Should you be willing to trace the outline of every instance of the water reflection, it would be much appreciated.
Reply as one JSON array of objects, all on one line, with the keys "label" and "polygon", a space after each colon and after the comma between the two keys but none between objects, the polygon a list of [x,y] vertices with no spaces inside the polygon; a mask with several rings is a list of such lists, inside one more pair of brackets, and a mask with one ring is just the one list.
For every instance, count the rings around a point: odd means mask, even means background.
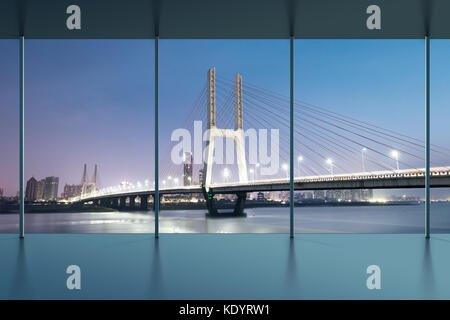
[{"label": "water reflection", "polygon": [[289,238],[289,244],[287,264],[286,280],[286,285],[291,295],[295,295],[299,293],[300,285],[298,277],[299,272],[296,259],[295,242],[295,238]]},{"label": "water reflection", "polygon": [[16,262],[16,266],[14,269],[14,273],[9,299],[32,299],[32,287],[29,275],[25,245],[25,239],[18,239],[18,250]]},{"label": "water reflection", "polygon": [[424,248],[422,268],[422,290],[424,297],[428,299],[432,299],[436,297],[436,290],[434,272],[432,255],[431,248],[431,243],[432,239],[424,239]]},{"label": "water reflection", "polygon": [[[399,206],[305,207],[295,207],[295,233],[422,233],[424,228],[424,210],[423,205]],[[160,233],[289,233],[289,208],[282,208],[268,208],[246,209],[247,217],[206,218],[206,211],[198,210],[174,210],[160,211]],[[49,213],[27,214],[25,228],[26,233],[154,233],[154,212],[134,212]],[[431,228],[433,233],[450,233],[449,203],[432,204],[433,219]],[[17,215],[0,214],[0,233],[17,233]]]}]

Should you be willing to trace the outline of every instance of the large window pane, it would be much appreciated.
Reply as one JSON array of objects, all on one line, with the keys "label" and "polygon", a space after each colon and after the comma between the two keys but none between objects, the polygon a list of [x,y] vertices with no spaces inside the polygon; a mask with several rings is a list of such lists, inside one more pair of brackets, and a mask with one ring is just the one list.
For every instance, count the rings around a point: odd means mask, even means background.
[{"label": "large window pane", "polygon": [[[289,231],[289,218],[286,199],[288,195],[285,189],[288,182],[289,120],[289,50],[289,42],[285,40],[160,40],[160,185],[162,195],[160,222],[161,232],[240,233],[285,233]],[[205,167],[201,152],[207,148],[202,136],[208,129],[208,107],[215,96],[215,117],[211,127],[208,145],[214,152],[214,164],[210,166],[211,175]],[[235,109],[242,99],[242,120],[244,139],[239,136],[240,121],[235,118]],[[266,192],[270,185],[275,185],[272,192]],[[282,102],[275,100],[273,96],[282,97]],[[201,193],[202,183],[205,191],[210,194]],[[238,89],[241,80],[243,89]]]},{"label": "large window pane", "polygon": [[424,52],[424,40],[296,40],[295,63],[296,80],[295,93],[295,149],[297,189],[304,189],[296,193],[295,224],[296,232],[409,233],[422,233],[424,229],[424,188],[397,188],[408,186],[407,175],[423,174],[424,162]]},{"label": "large window pane", "polygon": [[[432,40],[430,45],[431,53],[431,147],[431,170],[434,177],[440,176],[448,181],[450,162],[450,133],[448,123],[450,116],[450,110],[449,106],[450,100],[449,88],[450,82],[450,65],[448,59],[450,52],[450,40]],[[436,233],[446,233],[450,232],[450,188],[431,188],[431,214],[430,218],[431,226],[431,232]]]},{"label": "large window pane", "polygon": [[[26,232],[51,233],[154,232],[154,216],[147,205],[148,197],[137,197],[137,190],[151,190],[154,173],[154,40],[26,40],[25,64],[26,68],[25,170],[27,207]],[[85,203],[76,201],[80,194],[86,199]],[[139,206],[140,200],[145,201],[145,205]]]},{"label": "large window pane", "polygon": [[18,66],[19,42],[16,40],[0,40],[0,136],[0,222],[0,233],[19,233],[18,201],[19,179],[19,78],[19,64]]}]

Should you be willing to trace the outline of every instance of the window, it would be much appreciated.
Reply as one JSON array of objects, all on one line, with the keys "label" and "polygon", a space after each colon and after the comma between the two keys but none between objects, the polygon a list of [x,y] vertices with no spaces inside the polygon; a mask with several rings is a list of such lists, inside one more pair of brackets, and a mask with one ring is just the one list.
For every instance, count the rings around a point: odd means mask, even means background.
[{"label": "window", "polygon": [[17,233],[19,230],[18,202],[19,178],[19,91],[18,56],[19,44],[17,40],[0,40],[0,71],[0,90],[1,94],[0,105],[0,184],[0,233]]},{"label": "window", "polygon": [[[160,231],[164,233],[186,232],[213,233],[289,233],[289,217],[286,199],[288,195],[279,185],[288,185],[288,173],[285,166],[289,159],[289,105],[285,100],[289,94],[289,40],[160,40],[160,130],[159,134],[160,156],[159,186],[162,193],[160,223]],[[266,191],[271,183],[276,183],[279,188],[272,192]],[[274,97],[282,97],[283,104],[278,104]],[[211,149],[212,165],[206,160]],[[213,109],[213,114],[208,118],[208,111]],[[242,119],[240,112],[242,104]]]},{"label": "window", "polygon": [[[396,189],[395,186],[408,186],[406,177],[424,168],[424,141],[425,133],[424,112],[425,107],[424,40],[295,40],[295,70],[296,74],[295,93],[295,135],[296,181],[303,182],[304,190],[295,192],[295,232],[328,233],[424,233],[424,187],[409,189]],[[374,189],[364,187],[372,184]]]},{"label": "window", "polygon": [[141,206],[140,202],[149,201],[148,197],[129,197],[123,195],[132,190],[149,189],[154,176],[154,40],[26,40],[25,49],[26,83],[25,102],[25,150],[26,208],[27,214],[26,233],[100,233],[104,232],[123,233],[143,232],[150,233],[154,231],[154,218],[147,202]]}]

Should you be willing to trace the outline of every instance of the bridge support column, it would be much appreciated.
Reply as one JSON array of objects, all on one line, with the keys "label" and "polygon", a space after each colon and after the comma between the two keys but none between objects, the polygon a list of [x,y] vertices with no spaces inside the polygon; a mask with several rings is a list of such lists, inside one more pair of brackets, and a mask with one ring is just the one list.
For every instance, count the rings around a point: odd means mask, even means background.
[{"label": "bridge support column", "polygon": [[148,200],[149,196],[145,195],[141,195],[140,198],[140,210],[147,211],[148,209]]},{"label": "bridge support column", "polygon": [[112,208],[120,209],[119,208],[119,199],[118,197],[116,198],[112,198],[111,200],[111,204]]},{"label": "bridge support column", "polygon": [[126,197],[120,197],[119,200],[120,198],[119,210],[125,210],[126,208]]},{"label": "bridge support column", "polygon": [[244,192],[238,192],[240,193],[236,193],[237,198],[234,210],[234,215],[242,215],[244,214],[244,210],[247,194]]},{"label": "bridge support column", "polygon": [[129,208],[132,210],[136,209],[136,196],[130,196],[129,199],[130,200],[129,203]]},{"label": "bridge support column", "polygon": [[98,205],[102,207],[110,207],[110,199],[106,198],[102,198],[104,199],[100,199],[98,202]]},{"label": "bridge support column", "polygon": [[206,189],[203,185],[202,187],[202,191],[204,198],[206,202],[206,205],[208,212],[209,215],[217,215],[218,213],[215,203],[214,194],[210,191],[206,191]]}]

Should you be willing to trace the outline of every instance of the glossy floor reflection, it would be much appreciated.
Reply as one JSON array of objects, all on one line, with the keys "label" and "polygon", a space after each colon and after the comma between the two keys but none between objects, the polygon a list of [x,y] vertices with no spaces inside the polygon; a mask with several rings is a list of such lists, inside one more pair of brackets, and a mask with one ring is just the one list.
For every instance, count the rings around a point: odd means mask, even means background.
[{"label": "glossy floor reflection", "polygon": [[[357,235],[297,234],[294,240],[283,234],[259,235],[242,234],[230,235],[187,234],[183,235],[162,235],[158,240],[151,235],[94,235],[43,235],[34,234],[20,240],[16,235],[0,235],[0,252],[2,257],[0,265],[0,299],[79,299],[310,299],[450,299],[449,257],[450,235],[434,235],[428,241],[421,235]],[[381,290],[368,290],[366,286],[366,267],[373,264],[380,266],[382,273]],[[66,285],[66,267],[73,264],[79,265],[82,275],[81,290],[67,290]]]}]

